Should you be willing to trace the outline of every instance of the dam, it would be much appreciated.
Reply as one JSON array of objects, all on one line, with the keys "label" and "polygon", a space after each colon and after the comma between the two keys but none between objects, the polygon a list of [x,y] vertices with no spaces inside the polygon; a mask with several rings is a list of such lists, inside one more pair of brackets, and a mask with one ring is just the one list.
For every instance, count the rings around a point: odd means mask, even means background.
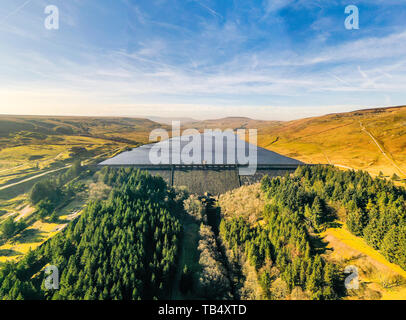
[{"label": "dam", "polygon": [[122,153],[112,158],[99,163],[99,166],[122,167],[133,167],[148,171],[151,175],[160,175],[170,186],[186,186],[191,193],[202,194],[207,192],[214,195],[223,193],[245,184],[252,184],[260,181],[263,176],[268,175],[274,177],[294,172],[297,167],[305,164],[299,161],[249,143],[242,139],[236,134],[224,132],[220,135],[203,133],[198,135],[180,136],[156,143],[144,145]]}]

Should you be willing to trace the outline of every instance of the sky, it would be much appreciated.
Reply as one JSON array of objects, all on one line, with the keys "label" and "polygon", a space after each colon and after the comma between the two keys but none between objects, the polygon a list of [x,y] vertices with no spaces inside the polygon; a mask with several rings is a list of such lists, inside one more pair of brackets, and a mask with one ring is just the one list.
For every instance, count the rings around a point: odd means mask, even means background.
[{"label": "sky", "polygon": [[[343,112],[365,108],[401,105],[406,104],[406,0],[152,0],[0,0],[0,114],[114,116],[132,116],[190,117],[201,119],[241,116],[264,120],[289,120],[337,112]],[[349,5],[355,5],[359,10],[359,29],[347,30],[344,22],[348,16],[344,9]],[[55,5],[59,12],[59,29],[48,30],[44,24],[46,18],[45,7]]]}]

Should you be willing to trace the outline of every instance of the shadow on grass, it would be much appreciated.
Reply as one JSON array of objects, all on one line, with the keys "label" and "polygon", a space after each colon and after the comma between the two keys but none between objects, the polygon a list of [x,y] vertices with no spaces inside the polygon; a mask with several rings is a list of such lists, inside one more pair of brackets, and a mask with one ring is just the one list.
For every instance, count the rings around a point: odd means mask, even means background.
[{"label": "shadow on grass", "polygon": [[367,255],[361,253],[361,254],[356,255],[344,260],[345,263],[350,263],[360,259],[363,258],[367,257]]},{"label": "shadow on grass", "polygon": [[23,231],[22,230],[21,234],[14,238],[14,242],[23,243],[33,243],[40,242],[44,240],[43,233],[38,230],[34,229],[27,229]]},{"label": "shadow on grass", "polygon": [[[312,235],[310,240],[313,247],[316,253],[320,254],[324,254],[328,251],[334,251],[334,249],[332,248],[327,248],[329,242],[324,240],[326,236],[323,236],[323,237],[318,234],[314,235]],[[335,220],[331,221],[327,221],[325,225],[325,228],[341,228],[343,224],[342,223]]]},{"label": "shadow on grass", "polygon": [[324,241],[324,238],[326,237],[316,236],[312,236],[310,240],[315,252],[318,254],[322,254],[326,253],[327,250],[332,251],[334,250],[331,248],[327,248],[327,247],[329,243],[328,241]]},{"label": "shadow on grass", "polygon": [[200,225],[195,219],[185,213],[179,214],[183,228],[178,259],[178,266],[173,287],[171,293],[171,299],[176,300],[194,300],[199,298],[198,292],[196,292],[198,285],[198,281],[197,277],[194,277],[193,282],[193,288],[191,292],[186,293],[182,293],[179,287],[181,277],[181,273],[185,265],[195,275],[199,274],[200,270],[199,259],[200,253],[197,248],[199,240],[199,233]]},{"label": "shadow on grass", "polygon": [[[7,174],[1,175],[0,177],[4,178],[9,177],[17,176],[25,174],[30,175],[28,174],[36,173],[35,168],[26,168],[28,169],[23,169],[23,170]],[[12,182],[19,181],[14,179],[15,180],[11,180],[7,181],[7,184],[14,183]],[[20,178],[15,178],[18,179]]]},{"label": "shadow on grass", "polygon": [[329,222],[327,225],[327,228],[340,228],[344,225],[340,222],[334,221],[333,222]]},{"label": "shadow on grass", "polygon": [[0,256],[10,257],[15,256],[23,254],[22,253],[18,251],[10,249],[3,249],[1,250],[0,251]]},{"label": "shadow on grass", "polygon": [[63,224],[67,224],[73,221],[71,220],[73,219],[64,218],[66,219],[60,218],[64,215],[63,214],[61,215],[56,218],[52,219],[50,218],[45,221],[48,223],[56,224],[60,225]]}]

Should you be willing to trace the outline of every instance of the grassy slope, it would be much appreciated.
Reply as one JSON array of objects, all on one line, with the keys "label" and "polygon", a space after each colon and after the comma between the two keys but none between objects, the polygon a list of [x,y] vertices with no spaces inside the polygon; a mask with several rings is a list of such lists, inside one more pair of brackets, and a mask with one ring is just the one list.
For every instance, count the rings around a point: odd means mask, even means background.
[{"label": "grassy slope", "polygon": [[[381,171],[386,175],[391,176],[394,172],[406,179],[406,107],[397,107],[366,110],[321,116],[286,122],[276,121],[259,121],[246,118],[228,118],[199,122],[186,125],[201,130],[205,128],[235,129],[242,128],[254,128],[258,130],[258,145],[287,156],[293,157],[308,163],[329,163],[357,169],[367,170],[372,174],[377,174]],[[368,133],[373,136],[385,152],[388,157],[384,155]],[[362,130],[361,124],[366,130]]]},{"label": "grassy slope", "polygon": [[[230,118],[194,123],[188,127],[207,128],[258,128],[258,145],[310,163],[332,163],[367,170],[376,175],[380,170],[389,176],[395,172],[402,176],[391,160],[399,166],[401,170],[406,171],[406,107],[353,112],[287,122],[278,122],[258,121],[245,118]],[[140,119],[114,118],[43,117],[27,117],[1,116],[0,121],[0,183],[21,178],[37,170],[34,165],[38,163],[40,169],[50,168],[56,162],[70,159],[67,149],[73,146],[83,146],[97,154],[112,150],[118,146],[129,145],[129,141],[145,143],[151,130],[159,126],[152,121]],[[23,194],[11,200],[0,202],[0,208],[8,212],[0,216],[1,220],[11,212],[21,213],[27,203]],[[51,235],[59,226],[38,225],[34,227],[41,232],[46,232],[45,238]],[[46,140],[16,135],[20,130],[44,134]],[[363,131],[360,122],[375,138],[386,153],[389,159],[384,156],[367,132]],[[382,291],[383,297],[405,297],[405,293],[392,291]],[[59,134],[54,130],[59,126],[71,128],[72,134]],[[352,250],[361,251],[359,247],[346,243],[335,234],[338,243],[344,244]],[[30,245],[28,241],[23,247],[15,248],[18,252],[25,252]],[[28,158],[33,155],[43,156],[40,160],[29,161]],[[128,139],[127,143],[110,140],[120,138]],[[360,251],[375,260],[376,256]],[[341,248],[337,253],[345,255],[345,250]],[[10,249],[3,246],[0,250]]]},{"label": "grassy slope", "polygon": [[228,117],[226,118],[216,119],[190,123],[186,124],[185,123],[185,127],[191,128],[195,128],[199,130],[210,129],[220,129],[224,130],[227,129],[231,129],[235,130],[237,129],[252,128],[256,128],[277,127],[283,124],[283,122],[277,121],[266,121],[254,120],[249,118],[241,117]]},{"label": "grassy slope", "polygon": [[391,282],[397,277],[402,276],[406,281],[406,271],[402,269],[397,265],[389,262],[383,257],[383,255],[366,244],[364,240],[351,234],[345,227],[341,228],[331,228],[326,230],[323,234],[324,240],[328,242],[328,247],[333,251],[327,251],[326,258],[337,262],[344,266],[354,265],[359,269],[360,285],[360,290],[352,290],[349,299],[379,299],[388,300],[395,299],[406,300],[406,284],[393,286],[383,284],[386,282]]},{"label": "grassy slope", "polygon": [[0,217],[0,222],[9,216],[13,216],[16,221],[23,219],[28,222],[27,228],[7,241],[6,242],[0,241],[0,263],[7,261],[19,259],[23,255],[27,253],[30,249],[34,250],[44,242],[58,233],[70,222],[80,215],[88,200],[92,188],[97,188],[96,183],[91,186],[92,180],[88,178],[80,181],[90,187],[87,190],[79,194],[75,200],[62,207],[57,209],[58,219],[55,223],[51,222],[38,220],[35,215],[36,211],[29,203],[27,194],[21,195],[17,198],[2,202],[3,207],[8,213]]},{"label": "grassy slope", "polygon": [[[211,128],[258,128],[258,146],[310,163],[329,163],[368,171],[372,174],[377,174],[381,171],[388,176],[397,173],[400,177],[405,178],[406,166],[406,107],[394,108],[376,109],[329,115],[287,122],[268,122],[243,119],[226,119],[205,122]],[[406,279],[406,272],[396,265],[388,262],[379,252],[366,245],[362,239],[350,234],[346,229],[327,229],[324,235],[333,251],[328,254],[328,258],[355,265],[359,267],[362,290],[352,292],[350,299],[406,299],[406,285],[388,288],[383,284],[399,275]],[[235,203],[241,200],[241,193],[237,190],[221,197],[221,206],[226,213],[236,213]],[[381,152],[379,147],[385,152],[386,156]],[[202,126],[194,125],[200,130]],[[244,203],[252,202],[245,199]]]},{"label": "grassy slope", "polygon": [[[69,164],[78,156],[71,156],[70,147],[83,147],[89,151],[80,158],[84,164],[100,161],[103,157],[110,156],[121,148],[147,142],[150,130],[160,126],[150,120],[122,118],[51,117],[19,116],[0,116],[0,186],[8,185]],[[21,217],[27,219],[34,218],[26,229],[5,243],[0,243],[0,262],[17,259],[31,248],[33,249],[57,233],[70,221],[75,218],[87,200],[88,194],[84,195],[61,209],[58,213],[60,218],[58,223],[48,223],[37,221],[33,215],[34,211],[29,205],[27,192],[34,181],[1,191],[0,204],[0,223],[9,216],[13,216],[17,221]]]},{"label": "grassy slope", "polygon": [[[260,146],[270,149],[285,155],[290,156],[309,163],[330,163],[368,171],[373,174],[377,174],[381,171],[388,176],[396,172],[400,176],[405,178],[406,166],[406,107],[396,108],[376,109],[329,115],[288,122],[278,126],[272,125],[265,127],[259,128],[258,142]],[[368,133],[362,129],[361,124],[372,134],[390,159],[384,155]],[[401,172],[396,166],[400,166]]]},{"label": "grassy slope", "polygon": [[144,119],[122,118],[97,118],[73,117],[4,116],[0,116],[0,185],[9,184],[50,169],[61,167],[68,162],[72,162],[70,147],[82,147],[87,149],[88,153],[84,158],[90,158],[128,146],[136,146],[147,142],[150,131],[160,126],[152,121]]},{"label": "grassy slope", "polygon": [[[400,276],[406,281],[406,271],[402,269],[397,265],[389,262],[376,250],[367,245],[364,240],[353,235],[344,226],[339,228],[329,228],[322,235],[323,241],[328,242],[325,258],[339,264],[344,268],[350,265],[358,266],[360,278],[360,290],[353,290],[346,299],[395,299],[406,300],[406,282],[402,285],[385,285],[385,282],[389,283]],[[220,196],[218,202],[221,208],[223,216],[226,219],[233,217],[244,217],[253,224],[262,223],[262,212],[265,202],[265,197],[260,188],[260,183],[249,186],[243,186]],[[245,270],[246,275],[250,278],[248,285],[252,291],[259,291],[259,286],[255,277],[251,274],[249,274],[249,270]]]},{"label": "grassy slope", "polygon": [[100,135],[114,137],[121,137],[129,133],[139,132],[144,133],[156,128],[156,123],[147,119],[110,117],[67,117],[45,116],[8,116],[4,115],[0,117],[0,136],[5,137],[18,132],[24,131],[40,133],[49,135],[60,132],[61,128],[71,131],[75,134],[90,135],[95,137]]}]

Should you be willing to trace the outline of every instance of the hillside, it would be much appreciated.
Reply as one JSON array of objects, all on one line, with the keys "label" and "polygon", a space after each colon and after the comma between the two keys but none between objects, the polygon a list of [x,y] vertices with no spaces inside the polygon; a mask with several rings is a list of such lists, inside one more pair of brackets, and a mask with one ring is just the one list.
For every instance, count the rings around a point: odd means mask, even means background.
[{"label": "hillside", "polygon": [[189,128],[195,128],[199,130],[210,129],[220,129],[224,130],[227,129],[231,129],[235,130],[240,129],[255,128],[261,130],[270,127],[278,127],[284,123],[280,121],[266,121],[256,120],[244,117],[226,117],[226,118],[206,120],[191,123],[184,125]]},{"label": "hillside", "polygon": [[[115,173],[114,178],[105,170],[106,179],[115,188],[107,201],[99,201],[89,204],[80,218],[70,224],[66,229],[34,251],[30,251],[18,264],[8,265],[0,271],[0,299],[13,299],[106,300],[118,299],[123,300],[167,298],[171,287],[178,247],[178,243],[181,227],[174,215],[173,201],[170,197],[165,183],[162,178],[154,177],[136,170],[122,170]],[[48,291],[41,286],[43,279],[37,273],[48,264],[56,264],[61,272],[60,290]]]},{"label": "hillside", "polygon": [[[159,125],[151,120],[144,119],[117,117],[67,117],[45,116],[22,116],[2,115],[0,118],[0,146],[4,146],[5,143],[10,142],[10,138],[19,139],[23,141],[27,141],[23,139],[40,138],[44,135],[74,135],[87,136],[112,139],[113,140],[127,139],[132,142],[138,141],[146,142],[145,139],[151,130],[155,129]],[[15,137],[20,132],[26,133],[24,137]]]},{"label": "hillside", "polygon": [[[242,187],[220,196],[218,203],[222,213],[222,230],[221,235],[227,249],[229,259],[241,286],[240,293],[242,297],[257,299],[267,297],[289,299],[317,299],[324,295],[323,299],[332,297],[328,294],[312,291],[311,279],[303,280],[301,267],[307,256],[302,254],[300,247],[308,243],[313,254],[320,254],[323,260],[336,266],[342,276],[336,279],[336,291],[338,295],[333,298],[366,300],[395,299],[406,299],[405,216],[404,212],[406,189],[394,187],[392,182],[377,178],[373,179],[365,172],[356,172],[343,171],[324,166],[301,167],[290,177],[263,179],[261,184]],[[359,288],[348,290],[344,289],[345,269],[350,266],[358,268]],[[269,246],[275,255],[264,266],[263,261],[265,255],[263,251]],[[323,281],[319,280],[317,290],[322,286]],[[268,273],[274,275],[265,282]],[[269,233],[269,237],[263,237],[262,232]],[[283,258],[279,257],[282,251],[287,255]],[[305,235],[304,239],[296,239],[301,234]],[[282,290],[284,294],[282,298],[279,294]],[[327,276],[324,270],[324,282]],[[271,243],[265,242],[269,238]]]},{"label": "hillside", "polygon": [[29,198],[29,192],[38,181],[45,180],[53,181],[70,170],[74,162],[80,161],[83,166],[92,165],[123,151],[129,147],[136,146],[147,142],[150,131],[161,126],[149,120],[130,118],[108,118],[33,116],[0,116],[0,227],[11,218],[24,225],[14,237],[0,240],[0,263],[11,260],[20,259],[30,248],[34,249],[49,238],[54,236],[70,222],[83,212],[83,208],[90,199],[101,198],[108,189],[105,185],[95,183],[88,177],[72,177],[71,181],[66,180],[60,187],[66,189],[75,186],[74,197],[66,197],[56,205],[54,216],[60,217],[51,221],[41,221],[38,216],[38,209],[31,202]]},{"label": "hillside", "polygon": [[172,122],[175,121],[180,121],[182,125],[185,124],[187,124],[197,122],[195,119],[187,117],[163,117],[151,116],[146,118],[154,122],[166,125],[172,125]]},{"label": "hillside", "polygon": [[[360,275],[364,285],[362,292],[347,296],[352,299],[363,298],[403,298],[405,287],[397,284],[402,273],[398,265],[405,265],[405,256],[391,254],[392,237],[398,237],[397,230],[378,235],[371,231],[381,229],[365,222],[366,217],[375,224],[387,226],[393,223],[387,211],[401,212],[400,201],[390,204],[376,195],[374,188],[395,192],[392,186],[383,186],[380,181],[373,188],[363,184],[370,179],[362,174],[356,174],[356,180],[344,188],[339,172],[349,179],[354,179],[351,172],[336,170],[327,183],[323,173],[321,182],[313,183],[311,192],[297,181],[291,181],[293,190],[301,190],[310,198],[302,199],[311,210],[304,223],[289,215],[298,201],[293,193],[283,201],[283,192],[273,196],[273,201],[281,201],[279,210],[285,215],[286,220],[278,221],[272,210],[264,216],[264,202],[269,200],[258,186],[242,187],[222,196],[218,208],[207,209],[207,217],[195,219],[195,209],[185,209],[191,217],[180,219],[186,229],[180,245],[180,265],[176,267],[175,283],[190,277],[190,273],[203,271],[203,277],[195,280],[195,288],[183,292],[174,285],[165,293],[175,297],[222,298],[231,296],[237,298],[302,298],[311,299],[343,297],[340,286],[324,279],[323,290],[319,292],[312,284],[312,274],[303,266],[305,273],[300,281],[292,282],[291,268],[299,268],[297,256],[309,258],[308,264],[337,276],[335,267],[350,261],[362,270]],[[128,118],[47,117],[22,116],[2,116],[0,134],[0,224],[2,228],[14,221],[14,231],[0,241],[0,264],[9,261],[21,261],[28,252],[58,234],[84,213],[91,200],[106,198],[111,188],[108,182],[98,180],[93,165],[130,147],[146,143],[151,130],[164,126],[149,120]],[[362,168],[375,175],[381,171],[389,178],[394,172],[404,179],[406,158],[404,148],[406,144],[405,136],[406,107],[356,111],[286,122],[272,121],[261,121],[237,117],[197,122],[187,125],[201,130],[208,128],[258,128],[259,145],[282,154],[313,163],[330,163],[347,168]],[[42,207],[31,202],[29,192],[39,179],[57,182],[64,195],[44,219],[40,218]],[[328,210],[337,211],[337,223],[345,224],[347,216],[351,217],[351,227],[358,235],[351,234],[347,229],[328,226],[324,233],[318,233],[316,243],[312,241],[314,225],[324,228],[317,215],[312,216],[315,193],[325,200]],[[291,228],[295,235],[285,237],[282,256],[267,251],[257,254],[250,242],[278,249],[278,230]],[[79,159],[85,169],[82,173],[63,180],[66,172],[72,172],[72,164]],[[249,231],[245,242],[239,242],[229,234],[233,228]],[[231,256],[231,261],[241,263],[241,269],[233,270],[225,258],[236,245],[239,256]],[[377,220],[370,209],[369,199],[388,220]],[[216,211],[221,209],[225,213],[219,241],[219,221],[215,221]],[[334,197],[345,202],[345,208],[329,203]],[[318,245],[327,240],[327,251],[320,255]],[[262,235],[272,230],[272,240],[269,244]],[[367,244],[375,236],[379,241],[374,249]],[[215,286],[210,280],[213,271],[216,277]],[[274,281],[272,290],[262,290]],[[360,235],[366,230],[366,241]],[[348,193],[343,200],[339,194]],[[307,244],[312,250],[306,254]],[[210,247],[209,251],[198,248]],[[246,278],[239,276],[241,270]],[[179,176],[179,185],[184,177]],[[399,213],[396,219],[404,217]],[[308,223],[313,227],[305,229]],[[227,251],[222,252],[225,243]],[[280,296],[273,291],[281,291]],[[214,272],[211,263],[215,263]]]},{"label": "hillside", "polygon": [[[389,178],[395,173],[402,178],[406,178],[406,107],[390,107],[341,113],[290,121],[267,121],[257,120],[241,117],[231,117],[201,121],[193,121],[189,119],[182,124],[183,128],[195,128],[201,131],[205,129],[234,129],[253,128],[258,129],[258,142],[260,146],[290,157],[309,163],[333,164],[345,168],[363,169],[377,176],[381,172]],[[49,143],[67,135],[107,140],[111,143],[123,143],[129,145],[134,145],[147,142],[149,133],[154,129],[161,127],[169,129],[168,124],[160,124],[147,119],[125,118],[48,117],[20,116],[0,116],[0,149],[7,147],[34,144]],[[57,144],[72,144],[72,142],[60,140]],[[3,157],[0,154],[0,171],[2,165],[1,161]],[[35,155],[35,151],[30,151]]]},{"label": "hillside", "polygon": [[282,123],[276,125],[259,126],[258,143],[261,146],[308,163],[317,163],[332,164],[357,169],[362,169],[376,175],[381,171],[387,176],[391,176],[395,173],[406,179],[406,107],[371,109],[304,119]]},{"label": "hillside", "polygon": [[62,168],[76,159],[87,160],[103,156],[110,156],[121,149],[147,143],[149,134],[154,129],[162,126],[147,119],[123,118],[99,118],[77,117],[29,116],[0,116],[0,186],[11,184],[51,170]]},{"label": "hillside", "polygon": [[291,121],[269,121],[257,120],[241,117],[231,117],[204,121],[186,124],[185,127],[201,130],[208,129],[258,129],[258,145],[286,156],[292,157],[307,163],[333,164],[346,169],[352,168],[365,170],[376,176],[381,172],[389,178],[395,173],[402,178],[406,178],[406,106],[398,107],[381,108],[355,111],[346,113],[340,113]]},{"label": "hillside", "polygon": [[[32,233],[36,224],[15,236],[2,227],[2,236],[12,236],[1,250],[3,254],[16,255],[16,250],[21,250],[17,263],[7,263],[0,270],[0,299],[108,299],[257,299],[292,300],[381,299],[404,299],[406,259],[405,250],[405,189],[393,186],[393,182],[377,178],[373,179],[365,172],[342,171],[328,166],[303,166],[290,176],[263,179],[261,184],[241,187],[220,196],[216,203],[212,197],[191,195],[183,188],[169,188],[163,179],[130,168],[122,169],[106,168],[96,172],[82,172],[74,181],[66,184],[73,177],[65,175],[58,180],[60,187],[45,182],[31,196],[31,200],[42,201],[37,206],[36,216],[42,217],[42,204],[58,195],[77,198],[78,184],[78,179],[87,179],[107,188],[104,197],[83,204],[82,212],[78,212],[69,221],[58,214],[55,224],[51,224],[54,214],[36,222],[56,229],[44,239],[33,240],[38,245],[26,250],[15,245],[18,240],[27,247],[30,240],[44,236],[43,232]],[[46,292],[40,272],[47,263],[61,267],[61,290]],[[360,290],[348,290],[344,289],[345,267],[353,264],[359,269]],[[25,225],[31,222],[20,213]],[[77,270],[82,270],[78,277]]]}]

